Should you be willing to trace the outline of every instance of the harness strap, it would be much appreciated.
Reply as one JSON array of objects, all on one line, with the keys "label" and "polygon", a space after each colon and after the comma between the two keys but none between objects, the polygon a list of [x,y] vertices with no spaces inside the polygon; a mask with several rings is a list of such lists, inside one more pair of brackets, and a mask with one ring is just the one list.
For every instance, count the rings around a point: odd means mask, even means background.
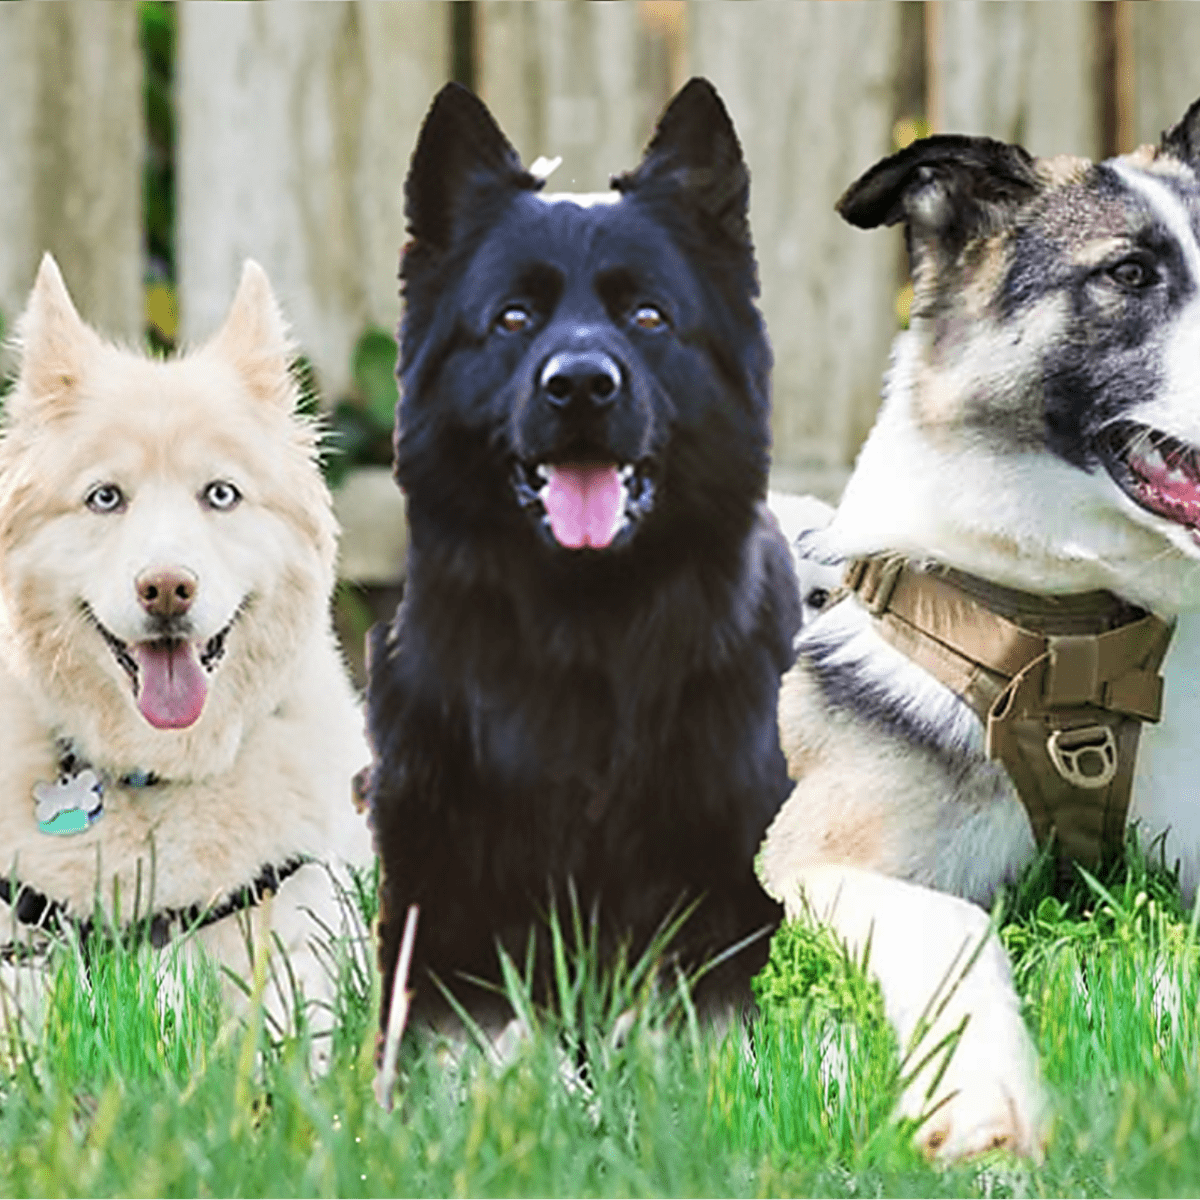
[{"label": "harness strap", "polygon": [[877,633],[967,702],[985,725],[987,757],[1002,762],[1022,799],[1039,845],[1054,834],[1060,857],[1092,867],[1122,846],[1141,723],[1160,719],[1162,699],[1161,667],[1174,626],[1103,591],[1063,596],[1040,596],[1009,589],[942,567],[918,571],[899,555],[853,560],[846,570],[845,585],[872,615]]}]

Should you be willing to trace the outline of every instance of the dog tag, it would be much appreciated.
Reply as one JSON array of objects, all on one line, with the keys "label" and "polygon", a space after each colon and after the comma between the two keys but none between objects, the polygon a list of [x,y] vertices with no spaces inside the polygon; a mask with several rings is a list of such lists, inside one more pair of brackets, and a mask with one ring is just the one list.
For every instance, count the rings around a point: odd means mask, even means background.
[{"label": "dog tag", "polygon": [[59,836],[83,832],[103,815],[103,786],[96,772],[89,767],[74,774],[63,774],[53,783],[38,782],[34,785],[35,815],[41,832]]}]

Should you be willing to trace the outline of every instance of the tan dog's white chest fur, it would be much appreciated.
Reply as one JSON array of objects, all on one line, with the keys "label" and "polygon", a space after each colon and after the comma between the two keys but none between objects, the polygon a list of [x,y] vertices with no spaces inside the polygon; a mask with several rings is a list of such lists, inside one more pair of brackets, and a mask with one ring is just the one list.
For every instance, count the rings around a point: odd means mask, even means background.
[{"label": "tan dog's white chest fur", "polygon": [[[919,570],[940,565],[996,585],[1048,597],[1101,589],[1177,624],[1165,664],[1163,718],[1142,728],[1130,809],[1145,846],[1162,833],[1168,862],[1178,861],[1187,900],[1200,882],[1200,813],[1194,799],[1200,767],[1200,469],[1200,178],[1200,103],[1153,149],[1101,164],[1033,160],[1020,148],[980,138],[934,136],[874,166],[839,201],[839,210],[855,225],[906,224],[915,280],[912,325],[896,342],[882,410],[832,522],[808,547],[826,560],[898,554]],[[1006,962],[982,907],[1029,862],[1036,848],[1027,816],[1003,766],[985,757],[983,728],[974,711],[939,680],[882,638],[865,607],[853,595],[825,610],[798,638],[798,661],[781,688],[781,735],[796,787],[768,832],[760,860],[762,879],[793,919],[816,913],[857,950],[871,939],[871,964],[902,1042],[960,954],[982,948],[925,1044],[967,1021],[961,1043],[932,1096],[933,1064],[909,1087],[900,1106],[908,1113],[945,1101],[919,1135],[931,1151],[962,1155],[1000,1144],[1037,1155],[1044,1144],[1046,1112],[1032,1044],[1020,1017]]]},{"label": "tan dog's white chest fur", "polygon": [[[79,320],[52,259],[45,258],[19,330],[22,362],[0,448],[0,868],[9,880],[40,893],[70,920],[87,921],[98,901],[115,920],[220,905],[270,869],[289,868],[270,907],[272,924],[309,999],[327,999],[333,984],[312,945],[333,933],[362,938],[365,934],[339,896],[350,866],[366,868],[372,859],[369,831],[351,801],[351,778],[369,759],[359,706],[331,631],[328,604],[334,577],[336,527],[316,462],[316,431],[296,413],[286,331],[262,271],[248,263],[226,324],[210,343],[177,360],[151,360],[105,343]],[[66,752],[103,781],[102,810],[85,830],[56,834],[41,827],[35,797],[57,778]],[[197,936],[227,965],[248,978],[250,965],[236,915],[202,927]],[[28,933],[7,904],[0,906],[0,941]],[[281,1014],[288,999],[277,995],[267,1001]]]}]

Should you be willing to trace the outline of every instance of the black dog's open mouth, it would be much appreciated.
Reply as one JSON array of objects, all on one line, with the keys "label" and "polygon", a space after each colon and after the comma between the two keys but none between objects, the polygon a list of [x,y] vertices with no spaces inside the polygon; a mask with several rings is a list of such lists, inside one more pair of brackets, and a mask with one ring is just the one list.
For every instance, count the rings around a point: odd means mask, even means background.
[{"label": "black dog's open mouth", "polygon": [[513,472],[513,485],[519,505],[530,513],[556,544],[568,549],[605,549],[625,543],[654,505],[655,483],[649,462],[627,463],[593,460],[589,461],[516,463]]},{"label": "black dog's open mouth", "polygon": [[1165,433],[1135,422],[1121,421],[1104,430],[1101,451],[1104,463],[1112,478],[1133,501],[1146,510],[1188,528],[1200,542],[1200,456],[1196,449]]},{"label": "black dog's open mouth", "polygon": [[228,635],[241,611],[240,607],[226,625],[203,643],[190,641],[179,637],[161,637],[131,644],[116,636],[99,621],[86,604],[85,611],[130,679],[139,710],[148,722],[156,728],[171,729],[189,727],[197,721],[202,713],[208,690],[207,676],[213,672],[223,656]]}]

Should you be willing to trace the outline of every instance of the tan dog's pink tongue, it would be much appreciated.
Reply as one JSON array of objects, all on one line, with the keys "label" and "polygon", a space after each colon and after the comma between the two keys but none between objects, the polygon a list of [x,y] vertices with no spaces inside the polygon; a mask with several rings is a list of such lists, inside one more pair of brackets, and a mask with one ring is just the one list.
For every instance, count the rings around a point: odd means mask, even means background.
[{"label": "tan dog's pink tongue", "polygon": [[553,535],[563,547],[574,549],[586,546],[597,549],[607,547],[612,541],[620,527],[623,491],[615,464],[562,464],[549,467],[549,482],[545,491],[544,502]]},{"label": "tan dog's pink tongue", "polygon": [[148,722],[157,728],[185,728],[192,725],[200,716],[207,695],[207,682],[204,672],[195,658],[193,646],[187,642],[164,642],[140,643],[130,647],[139,667],[140,685],[137,701],[139,709]]}]

